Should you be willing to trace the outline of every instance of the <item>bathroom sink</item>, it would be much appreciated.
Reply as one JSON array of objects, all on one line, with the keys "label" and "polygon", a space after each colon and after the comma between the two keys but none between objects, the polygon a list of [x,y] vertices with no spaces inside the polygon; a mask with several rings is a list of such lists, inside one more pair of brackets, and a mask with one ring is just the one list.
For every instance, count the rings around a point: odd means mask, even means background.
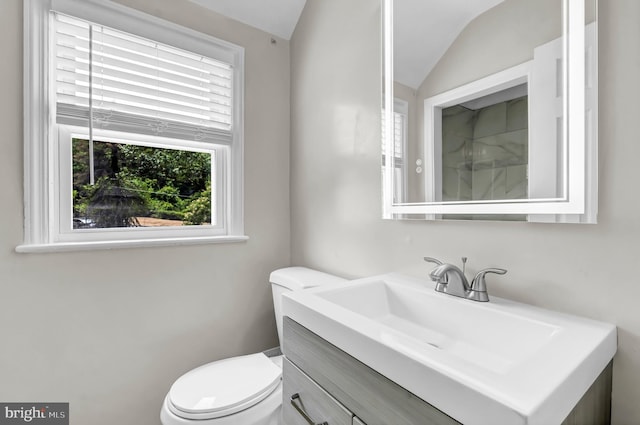
[{"label": "bathroom sink", "polygon": [[494,297],[486,304],[435,292],[433,281],[393,273],[286,294],[283,300],[284,314],[464,424],[560,424],[613,357],[617,344],[615,326]]},{"label": "bathroom sink", "polygon": [[416,356],[420,356],[421,348],[430,353],[434,349],[443,351],[475,366],[499,373],[508,372],[518,363],[532,355],[550,341],[554,334],[560,330],[559,326],[500,310],[488,308],[483,304],[466,302],[450,297],[442,297],[431,290],[425,291],[424,283],[417,287],[400,283],[393,279],[381,280],[355,284],[316,294],[321,298],[367,318],[380,325],[379,332],[381,342],[400,347]]}]

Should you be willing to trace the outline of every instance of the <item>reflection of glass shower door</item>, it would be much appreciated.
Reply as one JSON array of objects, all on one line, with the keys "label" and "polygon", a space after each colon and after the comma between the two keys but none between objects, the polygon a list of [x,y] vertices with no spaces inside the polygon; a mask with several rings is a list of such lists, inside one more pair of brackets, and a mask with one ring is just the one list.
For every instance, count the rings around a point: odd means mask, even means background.
[{"label": "reflection of glass shower door", "polygon": [[460,104],[442,109],[442,197],[444,201],[453,201],[515,199],[527,199],[528,133],[528,97],[519,95],[522,91],[526,92],[526,87],[518,92],[516,97],[512,99],[513,93],[501,96],[501,100],[495,103],[487,102],[480,98],[466,104]]}]

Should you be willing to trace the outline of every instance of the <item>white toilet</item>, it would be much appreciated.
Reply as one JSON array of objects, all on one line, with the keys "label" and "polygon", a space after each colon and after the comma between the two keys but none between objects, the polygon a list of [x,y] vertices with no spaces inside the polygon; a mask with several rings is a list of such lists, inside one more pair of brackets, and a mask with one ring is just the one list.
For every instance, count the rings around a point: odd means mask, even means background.
[{"label": "white toilet", "polygon": [[[176,380],[165,398],[161,411],[161,421],[163,425],[281,425],[282,384],[281,380],[282,356],[268,357],[262,353],[257,353],[213,362],[191,370]],[[291,267],[273,271],[270,276],[278,335],[282,343],[282,318],[281,301],[282,293],[327,284],[345,282],[342,278],[301,267]]]}]

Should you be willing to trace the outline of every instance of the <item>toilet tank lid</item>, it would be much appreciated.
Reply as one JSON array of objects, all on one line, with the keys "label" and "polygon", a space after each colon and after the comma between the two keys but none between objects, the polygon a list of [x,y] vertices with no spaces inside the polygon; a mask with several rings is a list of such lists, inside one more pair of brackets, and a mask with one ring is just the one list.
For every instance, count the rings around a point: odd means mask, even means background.
[{"label": "toilet tank lid", "polygon": [[327,284],[344,283],[346,279],[322,272],[303,267],[288,267],[273,271],[270,276],[270,282],[277,285],[284,287],[291,290],[296,290],[313,287],[320,286]]}]

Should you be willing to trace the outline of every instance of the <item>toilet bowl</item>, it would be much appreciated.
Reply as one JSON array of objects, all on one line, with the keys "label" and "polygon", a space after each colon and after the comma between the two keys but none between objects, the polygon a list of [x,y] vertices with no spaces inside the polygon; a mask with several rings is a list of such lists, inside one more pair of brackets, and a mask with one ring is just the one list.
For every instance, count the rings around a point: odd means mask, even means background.
[{"label": "toilet bowl", "polygon": [[163,425],[185,424],[214,425],[250,424],[255,425],[280,425],[279,418],[282,394],[281,371],[281,355],[270,359],[261,353],[221,360],[204,365],[188,372],[176,381],[165,398],[161,412],[161,421]]},{"label": "toilet bowl", "polygon": [[[165,398],[161,410],[160,418],[163,425],[281,425],[282,385],[281,377],[282,363],[282,356],[267,357],[263,352],[211,362],[188,372],[175,381]],[[278,335],[282,342],[282,322],[281,297],[284,292],[304,289],[311,287],[344,282],[342,278],[301,267],[291,267],[274,271],[270,277]]]}]

